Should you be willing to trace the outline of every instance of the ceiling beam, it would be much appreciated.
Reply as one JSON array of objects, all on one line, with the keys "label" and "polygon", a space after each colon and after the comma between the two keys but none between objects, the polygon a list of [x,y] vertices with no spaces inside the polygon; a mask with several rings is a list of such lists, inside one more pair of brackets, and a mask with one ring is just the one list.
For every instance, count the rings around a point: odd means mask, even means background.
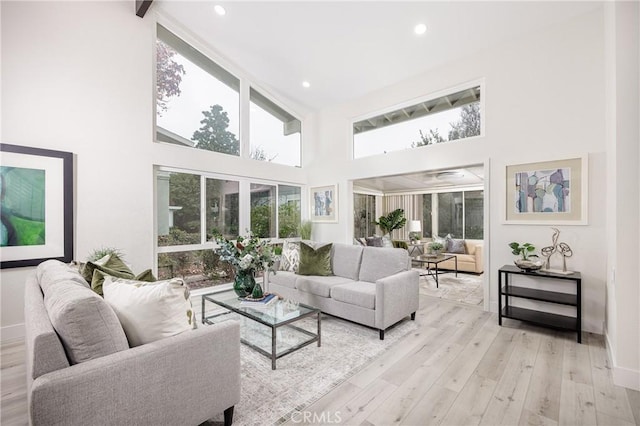
[{"label": "ceiling beam", "polygon": [[135,0],[136,15],[142,18],[143,18],[153,1],[154,0]]}]

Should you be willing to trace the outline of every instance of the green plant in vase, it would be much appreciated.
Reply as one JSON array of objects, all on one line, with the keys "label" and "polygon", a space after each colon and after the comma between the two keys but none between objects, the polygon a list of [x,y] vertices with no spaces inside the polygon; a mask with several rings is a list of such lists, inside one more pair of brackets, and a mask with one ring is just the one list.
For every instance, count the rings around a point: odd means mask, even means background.
[{"label": "green plant in vase", "polygon": [[387,247],[393,247],[391,239],[391,232],[397,229],[399,229],[405,226],[407,220],[404,216],[404,209],[399,208],[389,213],[385,216],[380,216],[377,222],[375,222],[380,228],[383,234],[383,244]]},{"label": "green plant in vase", "polygon": [[441,253],[444,248],[443,244],[442,244],[438,242],[433,242],[429,245],[429,249],[431,253],[437,255]]},{"label": "green plant in vase", "polygon": [[217,246],[213,251],[219,256],[221,261],[227,262],[235,268],[235,275],[233,287],[237,295],[243,298],[249,296],[253,298],[259,298],[263,297],[263,291],[261,286],[255,280],[255,273],[258,271],[263,271],[273,266],[274,260],[272,247],[267,240],[258,238],[250,234],[248,237],[238,236],[235,241],[228,240],[220,235],[216,237]]},{"label": "green plant in vase", "polygon": [[541,268],[543,263],[539,259],[535,252],[535,246],[529,243],[520,244],[516,242],[513,242],[508,245],[512,250],[512,254],[517,256],[521,256],[521,258],[514,261],[517,267],[525,271],[533,271],[537,270]]}]

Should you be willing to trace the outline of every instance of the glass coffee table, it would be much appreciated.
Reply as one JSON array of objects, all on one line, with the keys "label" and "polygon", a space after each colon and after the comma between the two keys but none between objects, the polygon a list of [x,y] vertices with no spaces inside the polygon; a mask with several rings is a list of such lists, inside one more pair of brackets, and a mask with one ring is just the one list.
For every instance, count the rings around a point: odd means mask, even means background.
[{"label": "glass coffee table", "polygon": [[[271,359],[272,370],[276,370],[276,360],[317,341],[317,346],[321,347],[321,311],[313,307],[288,300],[278,300],[264,307],[255,308],[241,305],[241,301],[233,291],[207,294],[202,296],[202,324],[212,324],[227,319],[234,314],[241,322],[241,341],[248,346]],[[315,316],[317,319],[315,332],[301,327],[302,324],[293,324],[306,318]],[[207,313],[207,301],[223,308]]]},{"label": "glass coffee table", "polygon": [[[457,277],[458,268],[457,261],[457,257],[454,255],[442,254],[437,255],[422,255],[411,258],[412,262],[421,263],[419,264],[425,265],[425,269],[427,270],[427,275],[433,276],[436,283],[436,287],[439,288],[439,282],[438,277],[439,273],[438,264],[453,258],[455,261],[455,276]],[[441,270],[439,274],[443,273]]]}]

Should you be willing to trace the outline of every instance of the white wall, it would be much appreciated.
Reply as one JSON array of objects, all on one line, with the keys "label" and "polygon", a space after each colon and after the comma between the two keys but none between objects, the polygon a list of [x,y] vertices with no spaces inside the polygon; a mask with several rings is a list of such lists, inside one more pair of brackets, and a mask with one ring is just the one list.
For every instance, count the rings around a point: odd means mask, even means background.
[{"label": "white wall", "polygon": [[[0,2],[2,25],[2,127],[0,140],[5,143],[74,152],[75,159],[75,258],[83,260],[91,250],[104,246],[120,247],[134,270],[139,271],[153,266],[154,254],[153,206],[154,164],[269,179],[277,178],[286,182],[305,183],[307,177],[301,169],[240,159],[224,155],[153,143],[153,108],[155,97],[152,77],[155,42],[154,13],[142,19],[134,15],[134,1],[119,2]],[[3,269],[0,274],[2,340],[23,335],[23,282],[33,268]]]},{"label": "white wall", "polygon": [[[488,50],[340,106],[322,111],[318,116],[319,139],[309,180],[310,185],[338,182],[340,186],[340,223],[318,225],[316,238],[337,241],[350,241],[351,201],[348,191],[351,179],[443,168],[490,162],[488,203],[489,211],[488,239],[490,264],[487,272],[490,284],[490,299],[492,310],[497,310],[497,268],[514,260],[507,245],[510,241],[530,242],[539,247],[551,244],[551,226],[504,225],[502,221],[506,165],[545,159],[560,159],[589,153],[589,224],[585,226],[560,226],[561,238],[573,248],[574,256],[568,262],[568,268],[581,271],[583,276],[583,329],[598,333],[603,333],[606,245],[606,212],[606,173],[604,51],[603,12],[599,10],[566,23]],[[485,79],[484,103],[485,136],[477,138],[350,161],[349,127],[352,119],[416,98],[477,79]]]},{"label": "white wall", "polygon": [[639,86],[640,64],[640,8],[637,2],[616,2],[607,4],[605,16],[607,52],[606,71],[607,93],[607,122],[608,184],[607,189],[610,199],[607,211],[608,222],[607,243],[608,252],[606,322],[606,337],[612,360],[614,383],[640,390],[640,316],[638,307],[640,302],[638,244],[640,233],[640,175],[638,169],[640,154],[638,143],[640,139],[640,90]]}]

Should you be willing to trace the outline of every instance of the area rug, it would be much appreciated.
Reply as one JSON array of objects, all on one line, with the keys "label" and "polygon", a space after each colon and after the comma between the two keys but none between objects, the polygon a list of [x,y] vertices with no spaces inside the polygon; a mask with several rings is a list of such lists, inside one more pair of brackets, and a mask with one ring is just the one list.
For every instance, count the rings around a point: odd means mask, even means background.
[{"label": "area rug", "polygon": [[[271,370],[271,360],[245,345],[241,344],[241,399],[234,412],[234,425],[277,425],[287,421],[293,412],[302,410],[351,377],[409,333],[417,329],[416,322],[408,319],[387,330],[384,341],[379,340],[379,334],[376,330],[323,314],[321,333],[322,347],[314,343],[279,359],[276,370]],[[306,319],[295,324],[315,332],[315,320]],[[214,419],[208,424],[217,424],[222,421],[222,415]]]},{"label": "area rug", "polygon": [[[420,293],[430,296],[476,306],[482,306],[484,294],[483,283],[483,275],[476,275],[472,274],[458,273],[456,278],[454,273],[447,272],[438,276],[439,280],[439,286],[437,287],[433,276],[426,275],[420,277]],[[425,271],[421,270],[422,274]]]}]

